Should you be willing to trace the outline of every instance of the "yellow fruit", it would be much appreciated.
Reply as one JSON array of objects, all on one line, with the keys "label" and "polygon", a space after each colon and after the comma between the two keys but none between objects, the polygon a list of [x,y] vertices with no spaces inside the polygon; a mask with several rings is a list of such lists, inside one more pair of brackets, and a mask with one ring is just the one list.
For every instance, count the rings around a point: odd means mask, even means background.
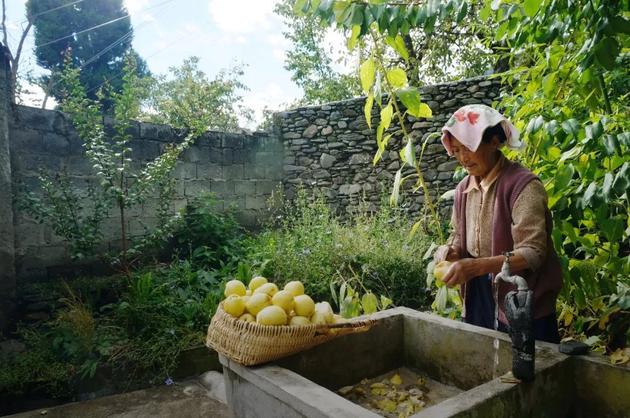
[{"label": "yellow fruit", "polygon": [[330,324],[334,323],[334,314],[332,308],[328,302],[321,302],[316,304],[315,305],[315,312],[323,315],[326,321],[326,323]]},{"label": "yellow fruit", "polygon": [[245,286],[241,281],[237,280],[232,280],[228,282],[227,282],[225,286],[224,295],[227,297],[231,295],[243,296],[246,294],[246,290]]},{"label": "yellow fruit", "polygon": [[287,316],[285,310],[278,306],[272,305],[273,306],[268,306],[261,310],[256,316],[256,321],[263,325],[285,325],[287,322]]},{"label": "yellow fruit", "polygon": [[246,296],[251,296],[253,292],[252,291],[251,289],[247,289],[246,292]]},{"label": "yellow fruit", "polygon": [[246,307],[247,312],[255,316],[264,308],[271,304],[271,298],[265,293],[258,293],[251,296],[247,302]]},{"label": "yellow fruit", "polygon": [[442,280],[450,268],[452,263],[448,261],[444,260],[436,264],[433,271],[434,276],[436,280],[436,285],[438,288],[443,286],[444,284]]},{"label": "yellow fruit", "polygon": [[301,316],[295,316],[290,319],[289,325],[293,326],[304,325],[310,325],[311,323],[309,319],[305,317]]},{"label": "yellow fruit", "polygon": [[304,293],[304,288],[303,284],[299,281],[290,281],[284,286],[284,290],[285,290],[293,294],[294,298],[296,296],[303,295]]},{"label": "yellow fruit", "polygon": [[250,322],[255,322],[255,320],[256,320],[254,316],[248,313],[245,313],[238,318],[238,319],[243,321]]},{"label": "yellow fruit", "polygon": [[337,324],[341,323],[345,323],[346,321],[347,320],[339,315],[335,314],[333,316],[334,321],[333,323]]},{"label": "yellow fruit", "polygon": [[319,325],[323,325],[327,324],[326,318],[325,314],[316,311],[311,317],[310,319],[311,323]]},{"label": "yellow fruit", "polygon": [[241,316],[245,310],[245,304],[240,296],[234,295],[229,295],[223,302],[223,310],[232,316],[237,317]]},{"label": "yellow fruit", "polygon": [[273,295],[272,300],[272,304],[280,307],[284,309],[288,314],[293,309],[294,305],[293,295],[289,291],[282,290]]},{"label": "yellow fruit", "polygon": [[244,304],[246,305],[248,301],[250,298],[249,294],[244,296],[239,297],[242,299]]},{"label": "yellow fruit", "polygon": [[253,291],[260,287],[261,286],[267,283],[269,281],[264,277],[260,276],[256,276],[251,279],[251,280],[249,284],[249,289]]},{"label": "yellow fruit", "polygon": [[312,299],[307,295],[299,295],[294,298],[295,307],[293,308],[298,316],[311,317],[315,310],[315,305]]},{"label": "yellow fruit", "polygon": [[265,293],[269,295],[271,297],[275,295],[278,291],[278,287],[273,283],[266,283],[258,287],[254,292],[254,294],[259,293]]}]

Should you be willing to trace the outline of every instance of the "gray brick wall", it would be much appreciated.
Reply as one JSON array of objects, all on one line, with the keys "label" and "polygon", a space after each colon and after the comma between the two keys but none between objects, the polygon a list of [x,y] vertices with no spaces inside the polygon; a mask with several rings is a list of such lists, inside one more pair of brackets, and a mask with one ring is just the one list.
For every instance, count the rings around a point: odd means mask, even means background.
[{"label": "gray brick wall", "polygon": [[[215,193],[221,208],[235,207],[238,219],[246,226],[256,226],[260,213],[273,189],[281,184],[283,144],[273,134],[258,132],[249,134],[239,133],[207,132],[182,154],[173,174],[176,181],[173,211],[184,207],[188,201],[205,192]],[[10,149],[13,181],[34,190],[38,187],[37,177],[41,168],[52,174],[64,169],[78,193],[85,195],[87,182],[93,175],[91,165],[84,155],[81,141],[67,117],[60,112],[21,106],[17,106],[9,123]],[[46,277],[59,266],[72,265],[66,244],[48,226],[38,224],[26,214],[16,211],[14,224],[17,238],[15,244],[15,266],[19,280]],[[134,161],[145,163],[152,160],[170,143],[179,141],[175,131],[167,126],[144,123],[134,123],[132,130],[134,137],[130,144]],[[127,228],[133,236],[144,233],[143,224],[149,226],[157,224],[156,211],[157,199],[150,199],[143,206],[130,208]],[[103,223],[104,238],[103,249],[118,247],[120,225],[116,212],[112,210]],[[6,200],[3,192],[3,202],[12,200],[8,195]]]}]

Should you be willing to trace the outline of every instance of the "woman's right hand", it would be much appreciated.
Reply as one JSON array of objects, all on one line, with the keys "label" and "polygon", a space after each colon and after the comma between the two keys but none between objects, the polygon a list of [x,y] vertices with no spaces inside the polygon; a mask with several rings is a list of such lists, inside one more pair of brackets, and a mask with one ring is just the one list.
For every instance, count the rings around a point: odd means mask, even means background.
[{"label": "woman's right hand", "polygon": [[453,246],[447,245],[443,245],[438,247],[434,254],[434,258],[435,264],[445,260],[448,261],[454,261],[459,260],[459,253],[457,249]]}]

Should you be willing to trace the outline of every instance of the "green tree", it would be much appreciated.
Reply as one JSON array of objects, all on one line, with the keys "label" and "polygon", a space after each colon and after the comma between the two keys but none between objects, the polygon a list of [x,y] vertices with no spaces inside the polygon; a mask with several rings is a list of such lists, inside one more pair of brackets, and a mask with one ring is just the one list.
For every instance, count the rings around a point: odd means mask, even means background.
[{"label": "green tree", "polygon": [[[480,6],[474,2],[469,6],[465,1],[460,8],[438,9],[437,2],[432,2],[432,9],[412,8],[414,1],[403,1],[381,9],[383,13],[376,18],[372,13],[364,13],[360,7],[347,7],[352,14],[347,16],[356,21],[386,23],[400,29],[400,42],[408,53],[404,59],[394,52],[383,49],[383,59],[394,65],[400,65],[406,72],[411,85],[417,86],[481,75],[497,67],[496,57],[492,53],[498,44],[487,46],[484,41],[491,37],[492,27],[479,19]],[[332,59],[329,49],[324,47],[326,32],[333,30],[351,32],[352,27],[334,21],[334,14],[325,2],[321,4],[323,22],[302,13],[320,2],[309,2],[298,0],[285,0],[276,6],[276,13],[283,17],[289,29],[284,35],[293,43],[293,48],[287,55],[286,68],[293,73],[293,80],[306,91],[303,102],[309,104],[344,99],[361,94],[356,74],[340,74],[332,69]],[[358,55],[367,56],[371,54],[372,43],[362,40],[349,49],[360,49]],[[411,10],[410,22],[424,22],[422,29],[402,20],[407,9]],[[352,2],[334,2],[341,5]]]},{"label": "green tree", "polygon": [[360,94],[360,88],[358,80],[355,74],[343,74],[333,69],[333,61],[330,50],[324,47],[327,28],[314,19],[295,12],[293,8],[294,0],[283,0],[277,4],[274,10],[279,16],[283,17],[288,29],[283,35],[292,42],[292,48],[286,55],[285,68],[292,73],[292,79],[304,92],[304,96],[298,101],[297,105],[317,104],[346,99],[354,97]]},{"label": "green tree", "polygon": [[[99,88],[106,82],[113,93],[121,91],[123,82],[121,78],[123,71],[125,55],[131,52],[135,55],[137,75],[148,75],[146,64],[132,49],[133,30],[130,22],[130,18],[121,0],[78,1],[74,0],[27,0],[26,5],[29,22],[33,22],[35,37],[35,54],[39,65],[51,71],[50,75],[43,76],[39,81],[46,93],[53,96],[58,100],[62,99],[62,90],[59,82],[67,55],[71,57],[72,66],[86,70],[80,72],[80,80],[89,98],[96,100]],[[107,108],[111,105],[109,99],[103,98]]]},{"label": "green tree", "polygon": [[189,126],[190,120],[194,120],[207,129],[215,129],[225,131],[233,131],[238,129],[239,116],[247,120],[251,118],[251,111],[244,106],[239,91],[248,89],[239,79],[243,74],[243,67],[236,66],[228,70],[221,70],[214,79],[210,80],[204,72],[199,69],[199,57],[190,57],[184,61],[180,67],[173,67],[169,69],[171,76],[170,80],[165,76],[158,77],[150,90],[149,97],[142,115],[143,119],[157,123],[162,123],[181,128]]}]

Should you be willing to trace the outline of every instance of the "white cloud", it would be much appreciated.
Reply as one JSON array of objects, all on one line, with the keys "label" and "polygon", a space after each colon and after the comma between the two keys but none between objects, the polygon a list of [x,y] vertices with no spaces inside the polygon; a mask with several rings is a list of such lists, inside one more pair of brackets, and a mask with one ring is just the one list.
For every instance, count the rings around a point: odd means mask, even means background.
[{"label": "white cloud", "polygon": [[140,11],[147,8],[150,4],[149,0],[124,0],[124,5],[128,11],[130,15],[134,16],[135,15]]},{"label": "white cloud", "polygon": [[[22,82],[22,87],[18,99],[18,103],[27,106],[37,107],[41,107],[45,94],[42,88],[34,84]],[[52,109],[58,104],[53,97],[48,97],[46,104],[46,109]]]},{"label": "white cloud", "polygon": [[270,29],[278,18],[272,11],[277,0],[209,0],[208,7],[210,17],[220,30],[231,33],[248,33]]},{"label": "white cloud", "polygon": [[254,111],[253,123],[248,124],[244,123],[245,127],[252,129],[261,123],[263,118],[263,112],[264,108],[276,111],[285,109],[284,108],[289,104],[293,102],[297,99],[297,96],[289,94],[286,89],[275,83],[268,83],[265,88],[244,96],[243,100],[243,104]]}]

